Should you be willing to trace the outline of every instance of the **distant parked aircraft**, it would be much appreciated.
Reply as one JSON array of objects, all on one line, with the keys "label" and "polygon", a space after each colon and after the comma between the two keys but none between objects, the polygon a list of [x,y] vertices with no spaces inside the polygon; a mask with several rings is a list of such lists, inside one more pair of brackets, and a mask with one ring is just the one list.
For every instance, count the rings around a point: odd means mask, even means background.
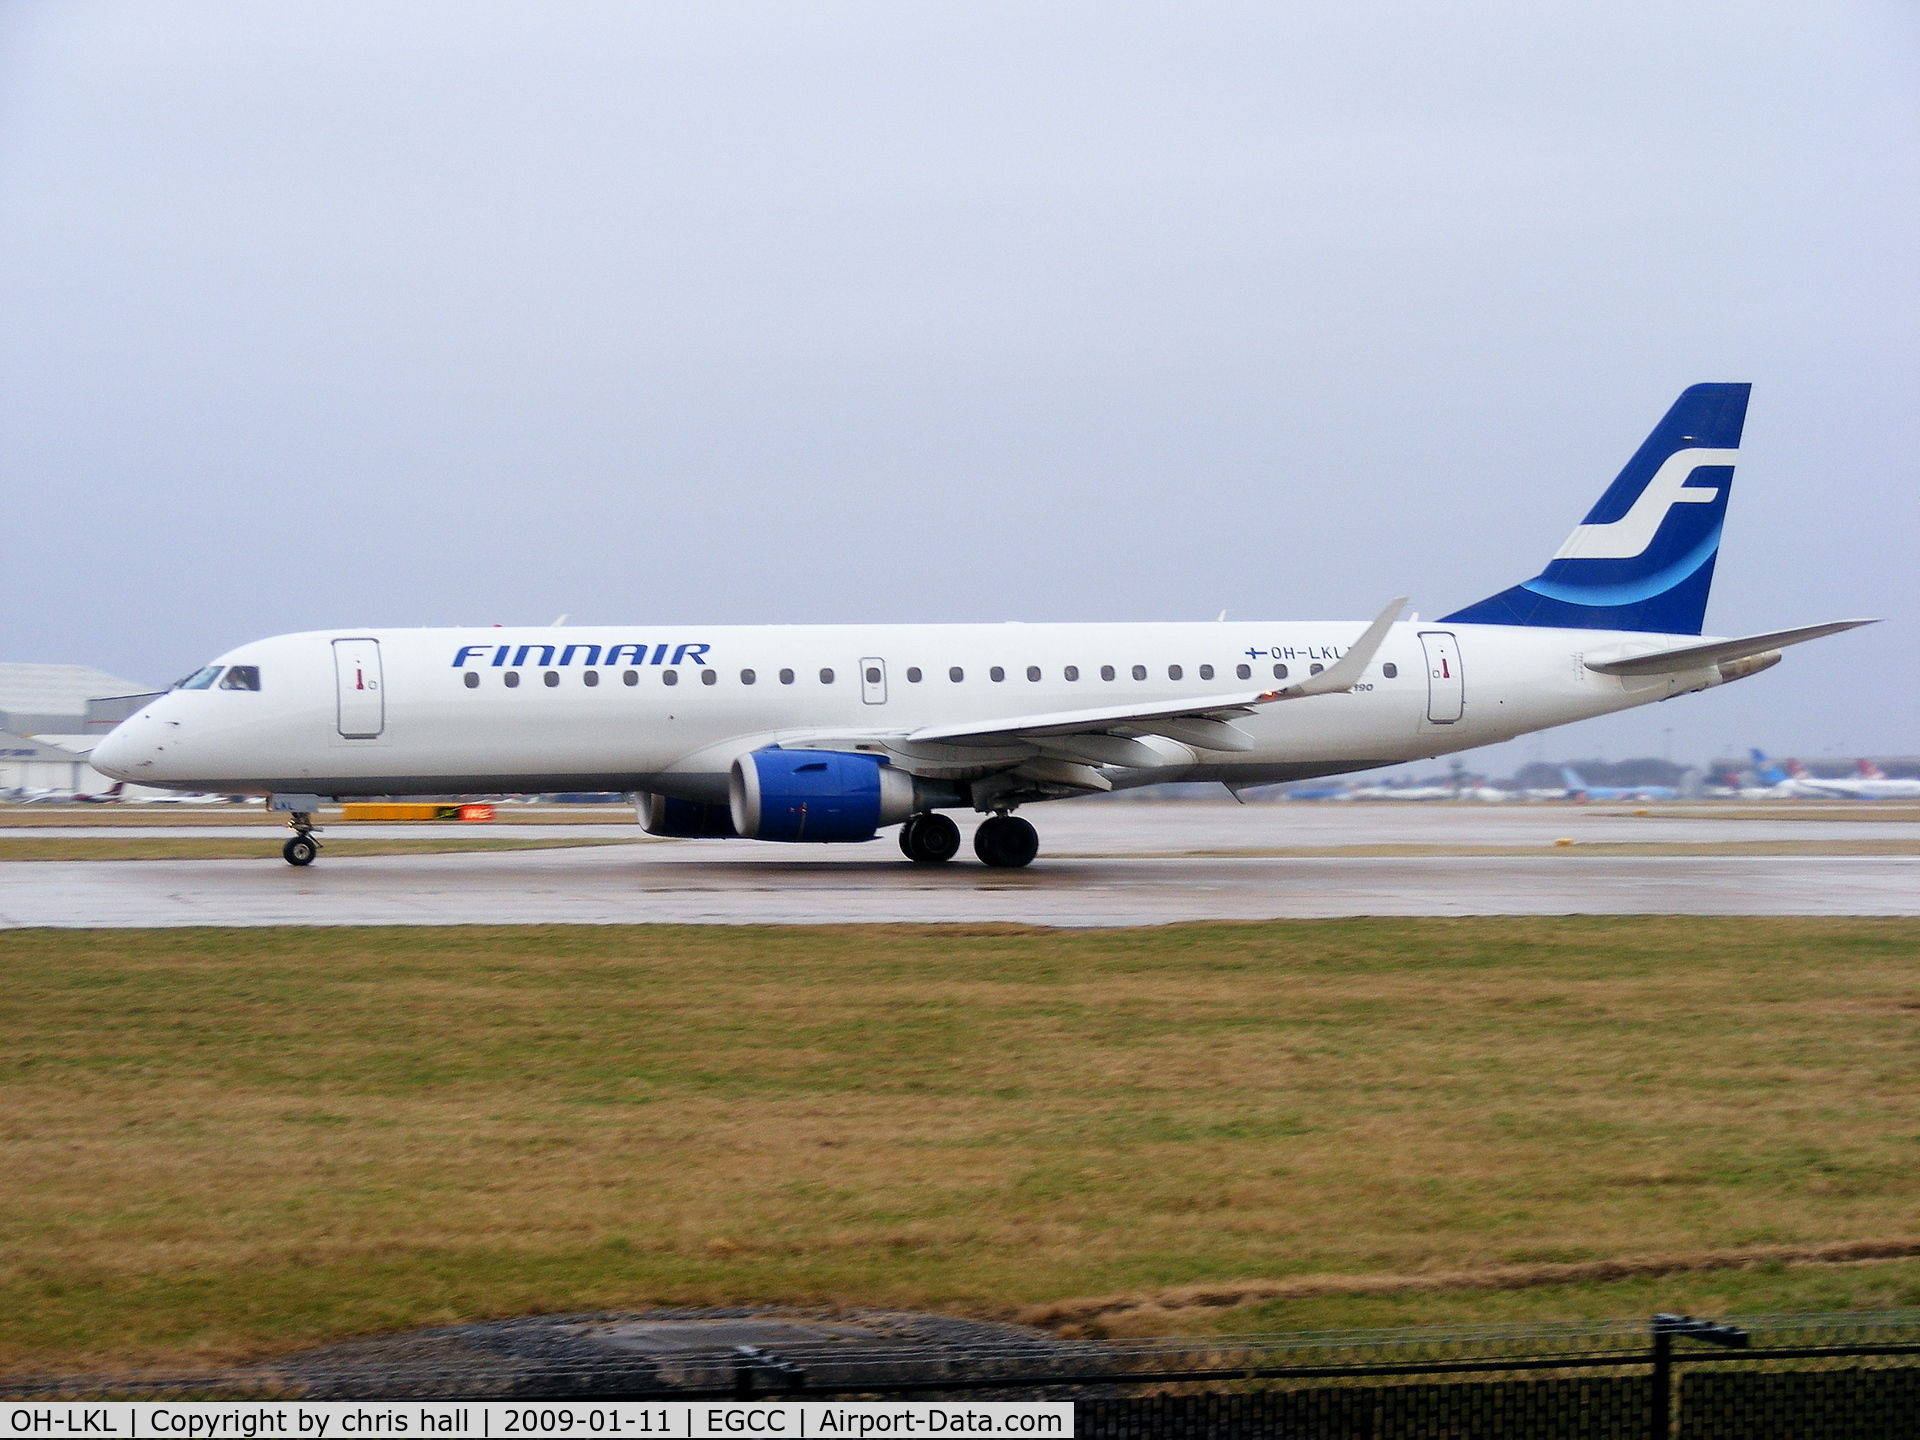
[{"label": "distant parked aircraft", "polygon": [[1669,800],[1678,798],[1678,791],[1672,787],[1654,785],[1618,786],[1589,785],[1571,766],[1561,766],[1561,773],[1569,797],[1578,800],[1609,802],[1647,800]]},{"label": "distant parked aircraft", "polygon": [[1862,801],[1901,799],[1920,800],[1920,779],[1895,779],[1886,777],[1872,761],[1863,759],[1856,762],[1857,776],[1848,778],[1826,779],[1809,775],[1798,761],[1789,761],[1785,771],[1770,762],[1757,749],[1752,751],[1758,777],[1772,783],[1772,794],[1785,798],[1836,799]]}]

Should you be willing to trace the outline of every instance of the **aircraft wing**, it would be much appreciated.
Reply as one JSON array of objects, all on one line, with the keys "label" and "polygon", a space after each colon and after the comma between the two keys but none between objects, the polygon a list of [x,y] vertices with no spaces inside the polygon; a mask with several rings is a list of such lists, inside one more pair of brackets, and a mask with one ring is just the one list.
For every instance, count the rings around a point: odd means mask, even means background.
[{"label": "aircraft wing", "polygon": [[1853,619],[1723,641],[1716,641],[1614,660],[1586,661],[1586,668],[1598,673],[1615,676],[1637,676],[1666,674],[1703,669],[1716,664],[1759,656],[1786,647],[1878,622],[1873,619]]},{"label": "aircraft wing", "polygon": [[1103,733],[1120,726],[1184,740],[1180,729],[1228,742],[1216,745],[1199,739],[1202,749],[1251,750],[1251,741],[1224,722],[1252,713],[1253,707],[1285,700],[1351,691],[1370,663],[1408,599],[1400,597],[1391,602],[1338,662],[1316,675],[1265,691],[1229,693],[1180,701],[1046,713],[918,729],[903,737],[910,743],[998,742]]},{"label": "aircraft wing", "polygon": [[[1231,723],[1262,706],[1289,700],[1351,691],[1371,662],[1406,602],[1403,596],[1393,600],[1339,660],[1320,673],[1273,689],[1200,695],[1181,700],[1030,714],[910,730],[783,732],[777,742],[787,749],[861,750],[888,754],[915,772],[973,779],[1005,771],[1002,788],[1009,793],[1023,786],[1055,787],[1044,793],[1061,794],[1111,788],[1111,781],[1099,772],[1103,766],[1143,769],[1191,762],[1191,752],[1177,747],[1244,754],[1255,749],[1254,738]],[[1175,744],[1155,746],[1155,738]]]}]

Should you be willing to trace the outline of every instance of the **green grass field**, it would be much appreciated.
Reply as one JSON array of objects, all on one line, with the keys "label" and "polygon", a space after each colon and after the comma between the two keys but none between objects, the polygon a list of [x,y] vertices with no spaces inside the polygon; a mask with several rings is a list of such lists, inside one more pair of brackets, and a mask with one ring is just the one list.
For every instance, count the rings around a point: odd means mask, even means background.
[{"label": "green grass field", "polygon": [[[1011,929],[628,927],[0,932],[6,1023],[0,1242],[0,1365],[10,1370],[238,1358],[379,1330],[521,1313],[677,1303],[840,1302],[1067,1316],[1103,1329],[1227,1329],[1920,1303],[1920,1260],[1684,1271],[1701,1252],[1920,1237],[1920,921],[1571,918],[1307,922],[1074,932]],[[1680,1273],[1555,1282],[1555,1264],[1677,1256]],[[1286,1281],[1317,1276],[1303,1291],[1228,1308],[1194,1296]],[[1516,1278],[1499,1290],[1435,1279],[1490,1267]]]}]

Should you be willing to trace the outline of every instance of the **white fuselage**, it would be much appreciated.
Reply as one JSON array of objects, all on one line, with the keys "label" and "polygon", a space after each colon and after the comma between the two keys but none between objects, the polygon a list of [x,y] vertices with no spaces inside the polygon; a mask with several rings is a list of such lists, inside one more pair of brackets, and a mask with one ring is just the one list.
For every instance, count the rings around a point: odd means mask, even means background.
[{"label": "white fuselage", "polygon": [[[215,663],[256,668],[258,689],[174,689],[123,723],[92,753],[95,767],[127,782],[200,791],[361,795],[619,790],[721,802],[734,758],[768,746],[864,735],[902,737],[920,729],[1114,706],[1207,701],[1300,679],[1338,659],[1365,627],[1363,622],[332,630],[282,636],[239,646]],[[1353,691],[1264,704],[1235,722],[1253,747],[1219,752],[1142,730],[1160,764],[1104,769],[1113,787],[1204,779],[1246,785],[1349,771],[1459,751],[1720,683],[1713,669],[1627,680],[1595,673],[1583,663],[1668,649],[1700,637],[1508,626],[1396,623]],[[987,766],[1018,758],[982,753]]]}]

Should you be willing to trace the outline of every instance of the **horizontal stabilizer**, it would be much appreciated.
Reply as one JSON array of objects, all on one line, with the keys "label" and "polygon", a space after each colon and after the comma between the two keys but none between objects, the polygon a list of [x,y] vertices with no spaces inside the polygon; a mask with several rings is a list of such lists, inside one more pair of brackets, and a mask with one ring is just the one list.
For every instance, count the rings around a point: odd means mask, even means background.
[{"label": "horizontal stabilizer", "polygon": [[1615,676],[1642,676],[1678,673],[1743,659],[1878,622],[1872,619],[1853,619],[1735,639],[1688,646],[1615,660],[1586,662],[1586,668],[1597,673]]}]

